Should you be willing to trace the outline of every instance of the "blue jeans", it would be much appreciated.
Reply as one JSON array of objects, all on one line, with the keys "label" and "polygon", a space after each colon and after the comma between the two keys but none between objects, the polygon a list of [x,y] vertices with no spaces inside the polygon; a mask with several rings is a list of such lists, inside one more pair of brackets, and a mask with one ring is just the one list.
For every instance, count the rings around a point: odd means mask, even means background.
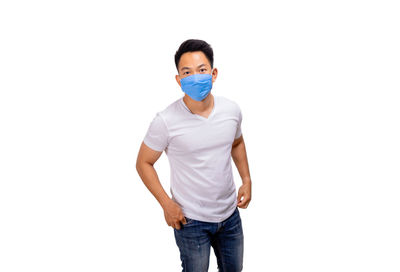
[{"label": "blue jeans", "polygon": [[219,223],[204,222],[192,219],[186,217],[187,224],[181,224],[181,230],[174,229],[175,240],[180,252],[180,257],[182,264],[183,272],[208,272],[210,251],[210,247],[213,247],[217,259],[218,271],[227,272],[231,272],[242,271],[243,263],[243,235],[241,219],[238,208],[236,208],[233,214],[225,220]]}]

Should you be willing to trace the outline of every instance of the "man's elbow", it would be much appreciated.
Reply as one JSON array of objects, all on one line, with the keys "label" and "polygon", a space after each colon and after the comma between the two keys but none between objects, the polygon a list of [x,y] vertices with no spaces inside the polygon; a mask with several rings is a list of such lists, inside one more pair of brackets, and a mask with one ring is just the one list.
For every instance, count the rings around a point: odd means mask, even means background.
[{"label": "man's elbow", "polygon": [[138,160],[136,162],[136,169],[139,173],[140,165],[140,164]]},{"label": "man's elbow", "polygon": [[153,164],[143,159],[138,158],[136,162],[136,169],[138,173],[142,172],[143,169],[147,167],[145,166],[153,166]]},{"label": "man's elbow", "polygon": [[137,173],[141,174],[139,173],[141,173],[141,168],[142,170],[141,165],[141,164],[139,160],[137,160],[136,163],[136,168],[135,166]]},{"label": "man's elbow", "polygon": [[140,172],[143,168],[143,167],[146,163],[146,161],[142,159],[139,155],[136,161],[136,168],[137,172]]}]

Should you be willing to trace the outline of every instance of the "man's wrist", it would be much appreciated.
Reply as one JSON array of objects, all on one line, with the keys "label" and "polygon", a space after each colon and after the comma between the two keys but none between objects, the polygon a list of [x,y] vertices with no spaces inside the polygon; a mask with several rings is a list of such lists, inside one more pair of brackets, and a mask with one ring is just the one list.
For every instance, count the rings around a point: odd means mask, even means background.
[{"label": "man's wrist", "polygon": [[169,204],[170,206],[170,204],[172,200],[171,198],[167,196],[168,197],[164,197],[159,201],[162,208],[165,209]]},{"label": "man's wrist", "polygon": [[242,179],[242,183],[245,184],[251,184],[251,178],[250,177],[246,177]]}]

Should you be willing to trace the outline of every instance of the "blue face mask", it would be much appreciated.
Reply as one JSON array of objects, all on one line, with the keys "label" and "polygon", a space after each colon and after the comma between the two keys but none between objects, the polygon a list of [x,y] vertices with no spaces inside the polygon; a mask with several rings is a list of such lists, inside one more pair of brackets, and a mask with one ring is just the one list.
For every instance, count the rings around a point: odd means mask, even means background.
[{"label": "blue face mask", "polygon": [[210,74],[195,74],[188,76],[180,80],[182,90],[189,96],[193,99],[197,101],[202,101],[208,95],[212,88],[212,75]]}]

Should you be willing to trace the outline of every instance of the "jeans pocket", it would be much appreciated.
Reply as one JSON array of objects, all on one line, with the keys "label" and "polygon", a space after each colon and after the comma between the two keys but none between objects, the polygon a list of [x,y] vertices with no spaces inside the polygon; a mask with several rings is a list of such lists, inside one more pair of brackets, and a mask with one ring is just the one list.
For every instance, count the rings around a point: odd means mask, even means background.
[{"label": "jeans pocket", "polygon": [[185,217],[186,221],[186,224],[182,224],[185,226],[192,224],[194,220],[189,218]]}]

